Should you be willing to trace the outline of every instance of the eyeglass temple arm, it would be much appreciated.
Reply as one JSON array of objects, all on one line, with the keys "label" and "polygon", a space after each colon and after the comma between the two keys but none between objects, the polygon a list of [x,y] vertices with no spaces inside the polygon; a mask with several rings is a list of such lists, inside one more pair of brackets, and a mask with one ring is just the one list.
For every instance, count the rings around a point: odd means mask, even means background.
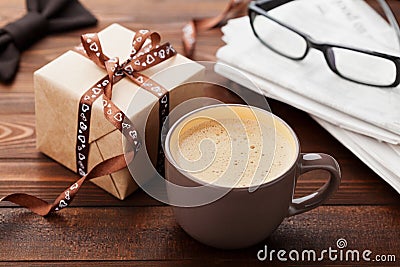
[{"label": "eyeglass temple arm", "polygon": [[256,5],[260,7],[266,11],[268,11],[285,4],[296,0],[261,0],[256,2]]},{"label": "eyeglass temple arm", "polygon": [[[397,38],[399,48],[400,50],[400,28],[394,15],[390,7],[385,0],[377,0],[384,12],[388,19],[390,24],[394,30]],[[267,11],[271,10],[275,8],[290,2],[294,1],[296,0],[263,0],[255,2],[257,5]]]},{"label": "eyeglass temple arm", "polygon": [[380,5],[382,8],[389,21],[390,24],[394,30],[397,38],[399,48],[400,50],[400,29],[396,19],[390,7],[385,0],[377,0]]},{"label": "eyeglass temple arm", "polygon": [[[385,14],[388,19],[390,24],[393,28],[395,32],[397,38],[397,42],[400,50],[400,28],[398,23],[397,22],[396,18],[393,13],[392,10],[385,0],[377,0],[379,4],[382,8],[385,13]],[[296,0],[263,0],[255,2],[257,5],[266,11],[268,11],[275,8],[290,2],[294,1]]]}]

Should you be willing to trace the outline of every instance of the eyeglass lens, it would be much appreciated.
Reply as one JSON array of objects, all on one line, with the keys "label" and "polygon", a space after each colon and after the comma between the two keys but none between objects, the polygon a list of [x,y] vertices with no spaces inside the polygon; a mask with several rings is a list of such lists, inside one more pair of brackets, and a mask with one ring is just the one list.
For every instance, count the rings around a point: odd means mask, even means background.
[{"label": "eyeglass lens", "polygon": [[[343,77],[356,82],[377,86],[390,86],[396,81],[397,73],[397,66],[393,61],[380,56],[345,48],[335,47],[331,47],[324,53],[330,53],[326,58],[330,67]],[[302,59],[307,52],[308,46],[307,40],[303,36],[289,28],[266,16],[254,13],[251,16],[253,28],[259,39],[268,47],[274,51],[286,57],[293,59]]]}]

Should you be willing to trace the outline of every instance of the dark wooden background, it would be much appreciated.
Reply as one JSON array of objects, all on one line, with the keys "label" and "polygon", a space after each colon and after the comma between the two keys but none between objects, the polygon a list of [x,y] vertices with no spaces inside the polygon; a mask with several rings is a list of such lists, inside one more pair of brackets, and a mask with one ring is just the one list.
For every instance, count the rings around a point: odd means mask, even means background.
[{"label": "dark wooden background", "polygon": [[[325,152],[337,158],[342,168],[343,180],[339,190],[325,205],[307,213],[286,220],[268,240],[252,248],[235,251],[223,251],[204,246],[191,239],[175,223],[171,208],[152,199],[142,192],[137,192],[125,201],[119,201],[90,183],[84,186],[71,207],[54,216],[43,218],[7,203],[0,203],[0,265],[8,266],[13,265],[33,266],[56,265],[63,266],[70,261],[72,265],[157,266],[227,265],[238,266],[252,266],[258,263],[255,253],[267,244],[270,249],[314,249],[318,251],[330,247],[336,247],[336,239],[343,238],[347,239],[349,248],[362,250],[369,249],[375,254],[396,254],[398,263],[393,266],[400,266],[400,197],[394,190],[316,123],[305,113],[277,101],[270,101],[273,112],[283,118],[294,128],[300,139],[303,152]],[[117,22],[132,29],[148,28],[161,32],[165,40],[170,41],[181,52],[180,29],[189,18],[216,15],[225,5],[225,0],[148,0],[144,1],[108,0],[81,0],[100,20],[98,27],[48,37],[23,54],[20,71],[15,82],[8,86],[0,85],[0,197],[13,192],[23,192],[30,193],[51,201],[71,183],[77,179],[76,175],[39,152],[35,147],[35,122],[32,72],[77,44],[80,34],[90,31],[97,31],[112,23]],[[220,30],[213,30],[199,36],[198,48],[195,60],[215,60],[215,52],[222,44]],[[18,18],[24,13],[24,0],[19,0],[0,1],[0,26]],[[316,172],[305,176],[299,181],[295,196],[307,194],[317,189],[327,178],[325,173]],[[392,6],[400,18],[400,2],[391,0]],[[375,266],[385,266],[389,264],[370,263]],[[334,265],[345,263],[325,262]],[[260,264],[268,267],[268,261]]]}]

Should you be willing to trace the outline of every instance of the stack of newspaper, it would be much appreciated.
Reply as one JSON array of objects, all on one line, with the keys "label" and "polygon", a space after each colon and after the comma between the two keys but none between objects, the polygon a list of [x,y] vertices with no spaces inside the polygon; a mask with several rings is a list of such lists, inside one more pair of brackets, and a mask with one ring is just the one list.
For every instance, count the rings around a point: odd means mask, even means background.
[{"label": "stack of newspaper", "polygon": [[[230,20],[223,29],[225,45],[217,53],[218,62],[216,71],[232,80],[250,88],[249,79],[257,85],[266,96],[282,101],[307,112],[322,126],[387,182],[400,193],[400,88],[380,88],[361,85],[344,80],[332,72],[328,67],[321,52],[312,49],[303,61],[294,61],[281,56],[266,48],[253,34],[248,17]],[[310,0],[306,1],[294,1],[271,12],[274,17],[307,33],[317,40],[345,45],[398,55],[400,55],[394,32],[390,25],[367,4],[362,0],[324,0]],[[247,78],[236,74],[228,65],[240,70]]]}]

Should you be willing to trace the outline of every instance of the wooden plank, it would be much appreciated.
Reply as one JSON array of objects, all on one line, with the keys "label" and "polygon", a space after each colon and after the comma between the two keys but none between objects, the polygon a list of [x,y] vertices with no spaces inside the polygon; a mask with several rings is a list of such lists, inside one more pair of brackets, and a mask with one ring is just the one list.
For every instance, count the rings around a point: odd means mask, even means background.
[{"label": "wooden plank", "polygon": [[[65,266],[69,264],[73,264],[73,266],[82,266],[86,267],[97,266],[116,266],[121,267],[125,266],[134,267],[173,267],[180,266],[178,267],[215,266],[244,267],[261,266],[265,266],[265,264],[255,260],[238,260],[234,261],[230,260],[216,260],[212,261],[208,260],[193,260],[151,261],[145,260],[147,261],[75,261],[71,262],[71,261],[50,262],[46,261],[42,262],[0,262],[0,266],[4,266],[8,267],[13,265],[17,263],[19,267],[30,266],[35,267],[58,266]],[[283,264],[274,264],[274,266],[288,266]],[[304,266],[300,264],[295,266]]]},{"label": "wooden plank", "polygon": [[[0,159],[5,159],[9,160],[14,159],[45,159],[45,157],[37,151],[36,146],[35,123],[35,118],[33,114],[9,114],[7,115],[0,115]],[[21,104],[25,103],[21,100]]]},{"label": "wooden plank", "polygon": [[[17,264],[22,267],[29,266],[35,267],[58,266],[64,266],[68,265],[88,267],[95,266],[100,266],[104,267],[109,266],[115,266],[122,267],[126,266],[133,267],[189,267],[220,266],[239,267],[268,266],[288,266],[287,263],[273,263],[273,265],[268,265],[264,262],[252,259],[224,260],[211,260],[206,259],[202,260],[181,260],[145,261],[72,261],[62,261],[56,262],[52,261],[34,262],[31,261],[27,262],[0,262],[0,266],[8,267]],[[327,267],[350,266],[354,266],[355,262],[351,263],[346,263],[342,264],[338,263],[332,264],[324,263],[323,266]],[[296,263],[289,266],[314,266],[315,264],[304,262],[306,263]],[[398,266],[397,263],[382,263],[382,266]],[[372,266],[377,267],[376,263],[363,263],[363,266]],[[318,266],[322,266],[320,262],[317,262]]]},{"label": "wooden plank", "polygon": [[[152,23],[157,22],[161,23],[166,22],[170,23],[179,21],[179,22],[198,17],[204,17],[216,15],[226,6],[227,0],[173,0],[161,1],[157,0],[137,1],[133,1],[115,0],[111,2],[104,0],[80,0],[94,15],[98,17],[100,23],[129,22],[133,22]],[[10,0],[0,2],[0,10],[3,11],[0,17],[0,26],[17,19],[25,13],[25,8],[24,1],[20,0]]]},{"label": "wooden plank", "polygon": [[[356,179],[348,180],[344,180],[339,189],[325,205],[393,205],[400,204],[400,198],[397,193],[381,180],[372,181]],[[4,181],[0,179],[0,197],[16,192],[31,194],[51,202],[72,183],[78,178],[74,173],[63,175],[70,171],[62,170],[58,175],[52,176],[44,170],[49,170],[53,173],[52,167],[45,168],[41,165],[40,169],[44,174],[41,176],[29,176],[19,180]],[[136,192],[130,197],[121,202],[101,189],[90,183],[86,183],[83,187],[73,203],[73,206],[110,206],[161,205],[162,204],[141,192],[139,197]],[[317,177],[309,176],[300,179],[297,186],[295,197],[303,196],[315,192],[324,182]],[[14,206],[7,202],[5,203],[0,203],[0,207]],[[14,176],[19,178],[23,172],[21,167],[17,167],[21,171]],[[55,165],[48,165],[58,169],[63,167]]]},{"label": "wooden plank", "polygon": [[[0,169],[2,172],[0,176],[0,197],[17,192],[25,192],[45,199],[51,201],[66,188],[77,179],[77,175],[57,163],[50,161],[45,161],[31,162],[22,160],[21,162],[0,161]],[[354,162],[349,161],[348,164],[341,164],[344,175],[340,188],[327,203],[329,205],[360,205],[364,204],[373,205],[381,205],[396,204],[400,203],[400,199],[397,193],[388,185],[379,178],[369,176],[371,171],[364,166],[360,164],[360,168],[355,168]],[[74,203],[79,206],[101,206],[116,205],[113,198],[103,198],[109,195],[100,189],[95,190],[93,185],[89,183],[82,188],[83,192],[79,194]],[[296,190],[296,197],[312,193],[322,185],[327,178],[327,174],[323,172],[316,172],[304,175],[299,181]],[[148,197],[148,205],[154,205],[155,201]],[[129,206],[132,202],[129,201],[125,203],[119,203],[120,207],[124,205]],[[357,173],[364,174],[367,176],[356,176]],[[142,203],[144,206],[147,200],[145,198]],[[1,203],[0,206],[9,205]]]},{"label": "wooden plank", "polygon": [[[347,249],[357,249],[361,251],[368,249],[373,251],[373,255],[382,254],[392,254],[396,255],[397,263],[400,252],[400,248],[397,244],[400,236],[398,220],[400,215],[400,206],[384,207],[352,206],[354,207],[324,207],[285,220],[283,224],[264,242],[252,248],[238,252],[224,251],[220,251],[204,246],[198,247],[196,242],[190,239],[185,239],[183,244],[185,248],[184,258],[197,259],[201,259],[203,255],[207,255],[207,259],[234,259],[239,258],[254,259],[258,251],[267,245],[269,249],[301,250],[306,249],[318,251],[331,247],[335,250],[337,239],[344,238],[347,242]],[[322,262],[333,265],[332,262],[326,261]],[[268,261],[266,261],[264,266],[268,266]],[[373,266],[380,266],[375,263]]]},{"label": "wooden plank", "polygon": [[0,116],[6,114],[34,114],[35,110],[34,97],[33,93],[25,93],[3,92],[0,99]]},{"label": "wooden plank", "polygon": [[71,208],[62,213],[45,219],[19,209],[3,209],[0,218],[0,235],[1,243],[0,260],[6,261],[33,260],[98,260],[155,259],[182,259],[182,248],[180,242],[174,240],[184,236],[173,220],[173,216],[170,208],[87,208],[83,209]]},{"label": "wooden plank", "polygon": [[176,224],[170,207],[94,208],[71,208],[63,211],[57,215],[45,219],[20,209],[3,209],[0,218],[0,261],[24,261],[28,260],[45,261],[80,260],[142,260],[179,260],[184,259],[200,261],[206,260],[254,261],[258,251],[266,245],[271,249],[301,250],[308,249],[319,251],[336,246],[337,239],[344,238],[348,241],[348,249],[370,250],[375,254],[389,254],[400,255],[400,247],[396,245],[400,236],[400,206],[363,206],[351,206],[347,207],[324,207],[287,219],[270,238],[251,248],[233,251],[218,250],[200,244],[184,233]]},{"label": "wooden plank", "polygon": [[[152,261],[82,261],[74,261],[72,266],[82,266],[86,267],[97,266],[116,266],[121,267],[125,266],[136,267],[189,267],[220,266],[239,267],[268,266],[272,266],[265,263],[250,259],[248,260],[216,260],[212,261],[205,259],[200,261],[196,260]],[[65,266],[71,264],[71,261],[64,261],[59,262],[17,262],[18,266],[24,267],[25,266],[41,267],[52,266]],[[349,263],[341,264],[335,263],[337,264],[324,264],[325,267],[340,266],[351,266],[355,263]],[[16,262],[2,262],[0,266],[4,266],[8,267],[16,263]],[[297,263],[294,265],[289,266],[314,266],[309,263]],[[287,263],[274,263],[273,266],[288,266]],[[397,266],[396,263],[381,263],[385,266]],[[363,263],[363,266],[376,266],[376,263]]]},{"label": "wooden plank", "polygon": [[[71,207],[123,207],[158,206],[163,206],[164,204],[152,198],[141,190],[138,190],[123,201],[116,198],[107,192],[88,181],[81,189],[71,205]],[[12,193],[27,193],[41,198],[50,203],[54,201],[67,187],[71,185],[71,182],[52,181],[51,183],[47,182],[0,182],[0,198]],[[13,204],[8,202],[0,202],[0,208],[11,207],[17,207]]]},{"label": "wooden plank", "polygon": [[17,264],[21,267],[29,266],[32,267],[61,266],[63,267],[69,264],[76,266],[82,266],[86,267],[97,266],[114,266],[121,267],[125,266],[134,267],[173,267],[180,266],[178,267],[207,266],[233,266],[231,267],[239,266],[244,267],[249,266],[253,266],[258,263],[260,266],[261,262],[251,261],[232,261],[228,260],[220,261],[215,260],[215,261],[204,260],[200,261],[192,260],[171,260],[155,261],[151,261],[145,260],[147,261],[72,261],[60,261],[56,262],[52,261],[26,262],[0,262],[0,266],[8,267]]}]

